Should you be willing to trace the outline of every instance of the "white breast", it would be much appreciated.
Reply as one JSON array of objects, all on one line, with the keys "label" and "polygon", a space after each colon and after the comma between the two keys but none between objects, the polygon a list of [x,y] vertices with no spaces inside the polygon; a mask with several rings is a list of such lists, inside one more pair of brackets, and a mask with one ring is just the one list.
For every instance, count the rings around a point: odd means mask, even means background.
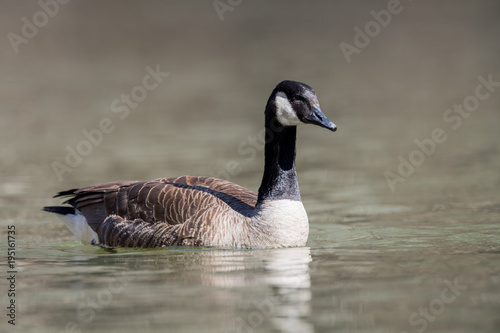
[{"label": "white breast", "polygon": [[261,232],[263,235],[262,239],[271,243],[266,246],[273,247],[306,246],[309,230],[309,224],[307,214],[301,201],[284,199],[278,200],[267,200],[262,203],[260,213],[254,218],[254,222],[262,228]]}]

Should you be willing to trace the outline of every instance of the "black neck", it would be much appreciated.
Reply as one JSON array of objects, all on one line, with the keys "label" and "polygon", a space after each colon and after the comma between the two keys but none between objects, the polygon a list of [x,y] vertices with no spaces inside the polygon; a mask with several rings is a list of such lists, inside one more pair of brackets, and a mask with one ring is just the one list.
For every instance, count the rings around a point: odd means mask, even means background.
[{"label": "black neck", "polygon": [[258,203],[268,200],[288,199],[301,201],[295,165],[296,141],[296,126],[285,127],[278,123],[274,117],[269,117],[266,115],[265,127],[266,131],[265,158],[265,167],[262,182],[258,194]]}]

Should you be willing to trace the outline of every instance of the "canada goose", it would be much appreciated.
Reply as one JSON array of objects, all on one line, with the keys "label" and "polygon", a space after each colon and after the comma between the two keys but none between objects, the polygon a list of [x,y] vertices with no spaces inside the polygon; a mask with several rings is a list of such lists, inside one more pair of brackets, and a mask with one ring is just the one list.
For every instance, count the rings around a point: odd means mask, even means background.
[{"label": "canada goose", "polygon": [[60,214],[66,225],[82,243],[100,244],[117,247],[141,247],[146,248],[175,245],[204,246],[223,246],[241,248],[269,248],[305,246],[309,231],[308,217],[301,201],[295,165],[296,139],[296,126],[302,124],[314,124],[336,132],[336,126],[322,113],[315,91],[306,84],[287,80],[278,84],[269,97],[265,111],[265,126],[266,132],[264,173],[258,194],[229,181],[207,177],[185,176],[174,178],[161,178],[146,182],[136,181],[120,181],[60,192],[54,197],[71,196],[65,203],[72,206],[55,206],[43,207],[44,211]]}]

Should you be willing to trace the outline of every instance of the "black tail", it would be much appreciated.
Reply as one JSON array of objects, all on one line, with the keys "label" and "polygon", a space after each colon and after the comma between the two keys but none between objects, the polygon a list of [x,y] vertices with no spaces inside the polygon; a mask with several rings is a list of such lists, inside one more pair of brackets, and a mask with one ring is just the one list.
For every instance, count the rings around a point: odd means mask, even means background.
[{"label": "black tail", "polygon": [[64,196],[74,195],[77,190],[78,189],[72,189],[70,190],[62,191],[55,195],[54,198]]},{"label": "black tail", "polygon": [[47,206],[42,208],[43,211],[59,214],[64,215],[71,214],[75,214],[75,208],[71,207],[63,206]]}]

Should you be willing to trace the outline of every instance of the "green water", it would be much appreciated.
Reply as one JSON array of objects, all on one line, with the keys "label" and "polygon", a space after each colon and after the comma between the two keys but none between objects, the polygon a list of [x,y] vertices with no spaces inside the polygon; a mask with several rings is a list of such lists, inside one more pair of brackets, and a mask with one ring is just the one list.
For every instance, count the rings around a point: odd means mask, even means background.
[{"label": "green water", "polygon": [[[178,248],[149,250],[127,249],[107,249],[79,244],[56,216],[37,211],[44,204],[58,203],[57,199],[50,199],[55,187],[39,177],[23,177],[9,184],[11,193],[2,197],[3,212],[9,217],[2,223],[2,239],[6,237],[6,224],[16,225],[18,326],[25,332],[60,332],[64,331],[101,332],[165,331],[186,332],[327,332],[332,331],[377,332],[413,332],[424,328],[430,332],[496,331],[500,296],[500,262],[498,222],[500,217],[500,204],[493,200],[495,189],[488,193],[489,183],[484,180],[482,191],[474,188],[450,191],[449,179],[425,179],[429,174],[414,175],[415,183],[403,183],[396,194],[391,193],[382,175],[350,170],[351,162],[342,162],[343,142],[347,135],[300,127],[299,140],[307,136],[316,143],[311,152],[303,143],[299,148],[297,160],[301,192],[311,223],[308,247],[270,250],[250,250]],[[251,165],[232,179],[253,189],[257,188],[261,170],[260,157]],[[240,157],[229,141],[225,155],[217,158],[223,160]],[[446,169],[457,177],[470,170],[462,167]],[[208,135],[214,124],[197,127],[197,133]],[[124,179],[127,174],[122,176],[109,171],[102,174],[110,179]],[[154,148],[169,151],[169,144],[159,143]],[[190,153],[177,158],[189,165]],[[167,175],[183,173],[175,167]],[[68,185],[56,183],[59,190],[65,189]],[[333,146],[335,154],[323,154]],[[1,252],[6,253],[6,244],[2,241]],[[428,309],[427,317],[418,311]],[[312,163],[307,156],[317,155]],[[173,151],[179,145],[171,142]],[[240,132],[248,131],[243,125]]]},{"label": "green water", "polygon": [[[221,21],[210,2],[188,5],[151,1],[128,3],[112,1],[98,9],[89,3],[70,2],[15,54],[6,37],[2,43],[0,74],[0,253],[7,259],[8,226],[15,226],[15,261],[10,269],[5,258],[1,265],[0,332],[331,332],[500,332],[500,146],[498,141],[500,88],[496,88],[466,117],[445,120],[448,109],[474,95],[481,77],[500,81],[498,5],[493,1],[428,3],[423,1],[403,2],[404,10],[348,64],[338,45],[343,41],[353,43],[354,28],[372,20],[369,11],[386,9],[388,1],[367,1],[349,5],[341,3],[242,2]],[[259,142],[265,103],[275,84],[284,79],[302,80],[315,88],[324,113],[339,127],[336,134],[310,125],[298,128],[297,167],[302,198],[311,223],[307,247],[270,250],[243,250],[208,248],[114,249],[80,245],[57,217],[40,211],[42,206],[59,204],[61,200],[50,198],[58,191],[116,180],[143,180],[187,174],[223,177],[256,191],[263,172],[262,146]],[[171,73],[132,110],[114,112],[112,105],[123,94],[130,94],[158,64],[161,71]],[[39,9],[38,2],[5,5],[0,15],[2,31],[20,33],[23,15],[29,18]],[[68,149],[84,149],[85,133],[102,131],[86,155],[67,166]],[[11,298],[16,304],[15,326],[8,323],[7,310]],[[15,297],[8,296],[10,283],[6,278],[15,274]],[[400,159],[416,162],[405,169]],[[415,141],[428,143],[423,150]],[[396,181],[386,181],[388,171]]]}]

